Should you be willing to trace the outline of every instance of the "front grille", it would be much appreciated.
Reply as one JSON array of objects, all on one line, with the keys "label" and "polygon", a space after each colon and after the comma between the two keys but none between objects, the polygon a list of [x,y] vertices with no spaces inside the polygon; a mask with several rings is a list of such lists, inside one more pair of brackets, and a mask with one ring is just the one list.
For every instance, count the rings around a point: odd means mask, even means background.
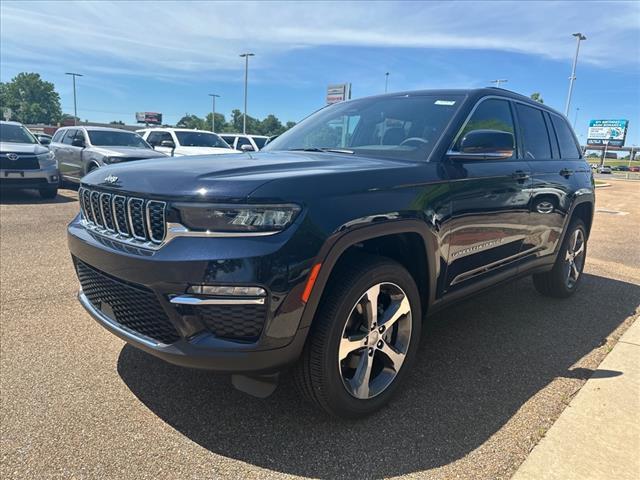
[{"label": "front grille", "polygon": [[34,170],[40,168],[39,161],[35,155],[30,155],[17,153],[15,154],[19,157],[15,160],[11,160],[7,157],[8,153],[0,154],[0,169],[13,170]]},{"label": "front grille", "polygon": [[118,240],[125,240],[131,242],[160,244],[164,241],[166,234],[166,223],[165,218],[166,202],[159,201],[108,193],[81,187],[79,191],[79,200],[83,218],[86,225],[100,233]]},{"label": "front grille", "polygon": [[177,341],[180,337],[177,331],[160,305],[156,296],[151,290],[139,285],[135,286],[115,279],[106,274],[95,269],[76,259],[76,270],[84,294],[94,307],[122,326],[163,343],[168,344]]},{"label": "front grille", "polygon": [[209,331],[217,337],[222,338],[242,340],[255,340],[259,337],[264,325],[267,310],[265,305],[209,305],[205,306],[192,306],[193,312],[200,320],[205,327]]}]

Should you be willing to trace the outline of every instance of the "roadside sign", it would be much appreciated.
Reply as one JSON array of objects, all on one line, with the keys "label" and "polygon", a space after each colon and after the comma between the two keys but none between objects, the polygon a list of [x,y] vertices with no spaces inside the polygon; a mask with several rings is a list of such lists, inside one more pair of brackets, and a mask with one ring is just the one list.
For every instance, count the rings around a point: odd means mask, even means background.
[{"label": "roadside sign", "polygon": [[137,123],[154,124],[158,124],[156,125],[162,124],[162,114],[155,112],[136,112],[136,119]]},{"label": "roadside sign", "polygon": [[590,120],[587,137],[587,145],[606,145],[614,147],[620,147],[624,146],[628,125],[628,120]]},{"label": "roadside sign", "polygon": [[343,84],[339,84],[329,85],[327,88],[326,103],[331,104],[340,102],[351,99],[351,83],[345,83]]}]

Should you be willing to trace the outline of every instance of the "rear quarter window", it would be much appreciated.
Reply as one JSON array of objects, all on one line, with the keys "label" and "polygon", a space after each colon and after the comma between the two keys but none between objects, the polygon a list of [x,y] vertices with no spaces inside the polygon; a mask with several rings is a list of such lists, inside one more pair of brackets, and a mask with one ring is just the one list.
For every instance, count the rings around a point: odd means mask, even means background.
[{"label": "rear quarter window", "polygon": [[561,158],[568,160],[576,160],[581,158],[581,155],[573,134],[570,128],[565,120],[557,115],[551,115],[552,121],[558,140]]}]

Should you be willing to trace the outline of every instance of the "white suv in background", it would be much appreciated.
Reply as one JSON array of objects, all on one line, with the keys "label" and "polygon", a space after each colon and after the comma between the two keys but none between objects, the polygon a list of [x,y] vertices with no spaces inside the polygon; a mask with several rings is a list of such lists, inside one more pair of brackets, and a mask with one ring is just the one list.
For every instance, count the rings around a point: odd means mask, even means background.
[{"label": "white suv in background", "polygon": [[151,128],[136,131],[156,150],[174,156],[223,154],[234,153],[239,153],[230,146],[217,134],[207,131],[179,128]]},{"label": "white suv in background", "polygon": [[219,135],[233,148],[240,151],[258,151],[264,147],[269,139],[269,136],[227,133],[223,133]]}]

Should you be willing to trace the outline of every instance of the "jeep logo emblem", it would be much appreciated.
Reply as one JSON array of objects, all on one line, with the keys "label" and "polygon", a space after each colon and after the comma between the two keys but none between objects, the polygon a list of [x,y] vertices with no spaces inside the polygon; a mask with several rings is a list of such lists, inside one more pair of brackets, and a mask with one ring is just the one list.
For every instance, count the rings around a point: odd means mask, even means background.
[{"label": "jeep logo emblem", "polygon": [[12,161],[16,161],[20,158],[19,157],[17,154],[13,153],[8,153],[7,156],[8,160]]},{"label": "jeep logo emblem", "polygon": [[118,177],[114,175],[108,175],[104,180],[105,183],[115,184],[118,180]]}]

